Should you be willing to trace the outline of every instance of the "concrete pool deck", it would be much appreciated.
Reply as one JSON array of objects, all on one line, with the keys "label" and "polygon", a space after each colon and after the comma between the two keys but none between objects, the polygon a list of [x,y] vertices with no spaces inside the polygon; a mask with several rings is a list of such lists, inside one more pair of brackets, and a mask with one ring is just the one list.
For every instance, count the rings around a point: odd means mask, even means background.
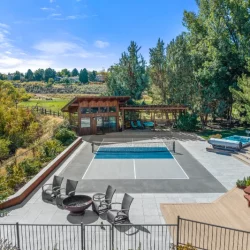
[{"label": "concrete pool deck", "polygon": [[[178,140],[179,161],[188,168],[187,174],[192,177],[192,181],[187,183],[188,180],[164,180],[164,182],[159,182],[162,180],[137,180],[140,182],[135,184],[135,180],[124,181],[118,180],[112,180],[112,185],[117,188],[117,192],[114,196],[114,201],[121,202],[124,192],[128,192],[134,199],[131,208],[130,215],[131,223],[154,224],[161,223],[165,223],[160,208],[160,203],[207,203],[215,200],[228,190],[235,186],[236,179],[246,176],[250,176],[250,167],[232,157],[206,152],[207,143],[196,137],[191,136],[191,140],[187,138]],[[106,224],[105,218],[99,217],[89,209],[84,216],[79,216],[73,217],[69,215],[68,211],[62,210],[52,205],[43,202],[41,196],[41,185],[21,204],[15,207],[10,208],[8,216],[0,217],[0,224],[7,223],[13,223],[50,224],[78,224],[82,222],[86,224],[100,224],[102,220]],[[83,172],[83,164],[88,164],[91,159],[91,147],[89,143],[85,142],[74,151],[71,155],[43,184],[52,182],[53,175],[60,175],[64,176],[63,187],[67,178],[80,180],[80,182],[77,188],[77,193],[85,193],[91,195],[95,192],[104,192],[111,180],[82,180],[83,173],[80,176],[78,171]],[[184,153],[194,159],[190,162],[187,162],[186,157],[182,158]],[[178,139],[178,135],[173,134],[168,137]],[[152,186],[156,186],[153,193],[151,190]],[[91,137],[83,139],[90,141]],[[88,186],[92,181],[92,186]]]}]

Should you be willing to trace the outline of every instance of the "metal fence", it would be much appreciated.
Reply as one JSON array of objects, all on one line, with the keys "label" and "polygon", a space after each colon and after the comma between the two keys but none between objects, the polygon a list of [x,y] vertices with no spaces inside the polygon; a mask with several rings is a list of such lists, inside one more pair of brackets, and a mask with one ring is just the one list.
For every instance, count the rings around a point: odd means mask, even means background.
[{"label": "metal fence", "polygon": [[248,242],[250,242],[250,232],[243,231],[191,220],[185,219],[178,217],[177,224],[162,224],[156,225],[134,224],[106,225],[49,225],[17,224],[0,224],[0,240],[7,241],[20,250],[112,250],[176,250],[178,246],[184,245],[188,243],[197,249],[216,250],[245,250],[249,249]]},{"label": "metal fence", "polygon": [[23,250],[95,250],[158,250],[163,249],[168,250],[172,250],[177,240],[177,225],[136,225],[132,224],[112,225],[45,225],[18,224],[5,224],[0,225],[0,239],[6,240],[18,249]]},{"label": "metal fence", "polygon": [[212,250],[212,249],[219,250],[246,250],[250,249],[249,242],[250,244],[250,232],[235,229],[201,222],[180,218],[178,218],[178,240],[177,244],[181,245],[189,243],[197,249],[201,249]]}]

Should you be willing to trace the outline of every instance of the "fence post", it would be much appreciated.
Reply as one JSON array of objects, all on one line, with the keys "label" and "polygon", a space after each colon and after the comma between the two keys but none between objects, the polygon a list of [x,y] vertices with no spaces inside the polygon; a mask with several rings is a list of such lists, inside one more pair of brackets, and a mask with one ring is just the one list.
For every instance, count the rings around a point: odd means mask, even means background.
[{"label": "fence post", "polygon": [[173,151],[175,154],[175,141],[173,141]]},{"label": "fence post", "polygon": [[179,235],[180,231],[179,233],[180,229],[180,216],[177,216],[177,236],[176,245],[178,249],[179,243]]},{"label": "fence post", "polygon": [[81,250],[85,250],[85,225],[84,227],[83,222],[81,222]]},{"label": "fence post", "polygon": [[17,244],[18,250],[20,250],[20,239],[19,228],[19,224],[17,221],[16,226],[16,230]]},{"label": "fence post", "polygon": [[112,222],[111,231],[111,236],[110,234],[111,240],[111,246],[110,244],[111,250],[114,250],[114,225]]}]

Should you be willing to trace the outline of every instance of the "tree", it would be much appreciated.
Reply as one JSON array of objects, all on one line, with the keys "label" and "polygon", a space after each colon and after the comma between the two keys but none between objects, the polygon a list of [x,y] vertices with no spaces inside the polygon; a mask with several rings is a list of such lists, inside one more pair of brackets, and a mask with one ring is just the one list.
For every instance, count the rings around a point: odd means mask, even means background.
[{"label": "tree", "polygon": [[61,76],[65,77],[69,77],[71,74],[69,70],[65,68],[66,69],[62,69],[61,72]]},{"label": "tree", "polygon": [[197,2],[199,9],[198,14],[185,11],[184,16],[184,23],[189,32],[190,52],[193,58],[194,73],[197,84],[197,94],[200,96],[197,99],[196,106],[203,124],[206,124],[208,115],[217,116],[224,116],[229,118],[231,115],[233,99],[230,91],[230,87],[236,87],[238,78],[245,74],[250,75],[246,65],[249,57],[250,39],[250,25],[249,21],[250,17],[250,2],[245,0],[239,0],[235,1],[227,0],[199,0]]},{"label": "tree", "polygon": [[232,87],[229,89],[231,90],[234,102],[233,107],[233,116],[237,119],[242,120],[240,121],[250,123],[250,78],[245,75],[243,75],[243,77],[238,80],[238,88],[236,89]]},{"label": "tree", "polygon": [[20,80],[21,78],[21,73],[18,71],[17,71],[14,73],[13,80]]},{"label": "tree", "polygon": [[148,87],[149,79],[145,61],[141,54],[139,54],[140,48],[133,40],[128,48],[128,52],[124,52],[118,64],[115,65],[110,68],[107,83],[108,90],[111,95],[128,95],[132,98],[137,100],[141,98],[142,92]]},{"label": "tree", "polygon": [[34,77],[33,74],[33,73],[29,68],[27,72],[25,75],[25,79],[29,81],[32,81]]},{"label": "tree", "polygon": [[54,79],[56,75],[56,71],[54,69],[48,68],[47,68],[44,73],[44,78],[45,82],[48,82],[49,78],[50,78]]},{"label": "tree", "polygon": [[166,103],[167,101],[167,88],[168,84],[167,73],[167,69],[166,50],[163,41],[159,39],[156,47],[149,50],[150,58],[150,62],[149,73],[151,86],[153,85],[160,90],[158,92],[160,96],[160,103]]},{"label": "tree", "polygon": [[44,70],[43,69],[39,69],[35,71],[34,74],[34,80],[36,81],[40,81],[44,80]]},{"label": "tree", "polygon": [[89,73],[89,81],[93,81],[92,82],[96,81],[97,71],[93,71]]},{"label": "tree", "polygon": [[88,72],[86,68],[84,68],[84,69],[80,71],[79,78],[79,80],[80,82],[85,84],[88,83]]},{"label": "tree", "polygon": [[53,78],[49,78],[48,81],[47,86],[50,87],[55,83],[53,82],[55,82]]},{"label": "tree", "polygon": [[75,68],[74,68],[71,73],[71,76],[74,77],[79,75],[79,73],[77,69]]}]

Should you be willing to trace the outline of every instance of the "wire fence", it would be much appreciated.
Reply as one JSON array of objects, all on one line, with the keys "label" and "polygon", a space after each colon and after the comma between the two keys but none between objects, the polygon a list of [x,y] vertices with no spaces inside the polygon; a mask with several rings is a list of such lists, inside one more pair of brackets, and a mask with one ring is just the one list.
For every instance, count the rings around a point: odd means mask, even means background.
[{"label": "wire fence", "polygon": [[19,250],[41,250],[45,249],[58,250],[126,250],[176,250],[177,246],[181,246],[190,243],[195,249],[218,250],[245,250],[250,249],[248,245],[250,232],[215,225],[186,219],[178,217],[177,224],[130,224],[108,225],[86,225],[82,224],[68,225],[45,225],[23,224],[0,224],[0,241],[6,241]]}]

